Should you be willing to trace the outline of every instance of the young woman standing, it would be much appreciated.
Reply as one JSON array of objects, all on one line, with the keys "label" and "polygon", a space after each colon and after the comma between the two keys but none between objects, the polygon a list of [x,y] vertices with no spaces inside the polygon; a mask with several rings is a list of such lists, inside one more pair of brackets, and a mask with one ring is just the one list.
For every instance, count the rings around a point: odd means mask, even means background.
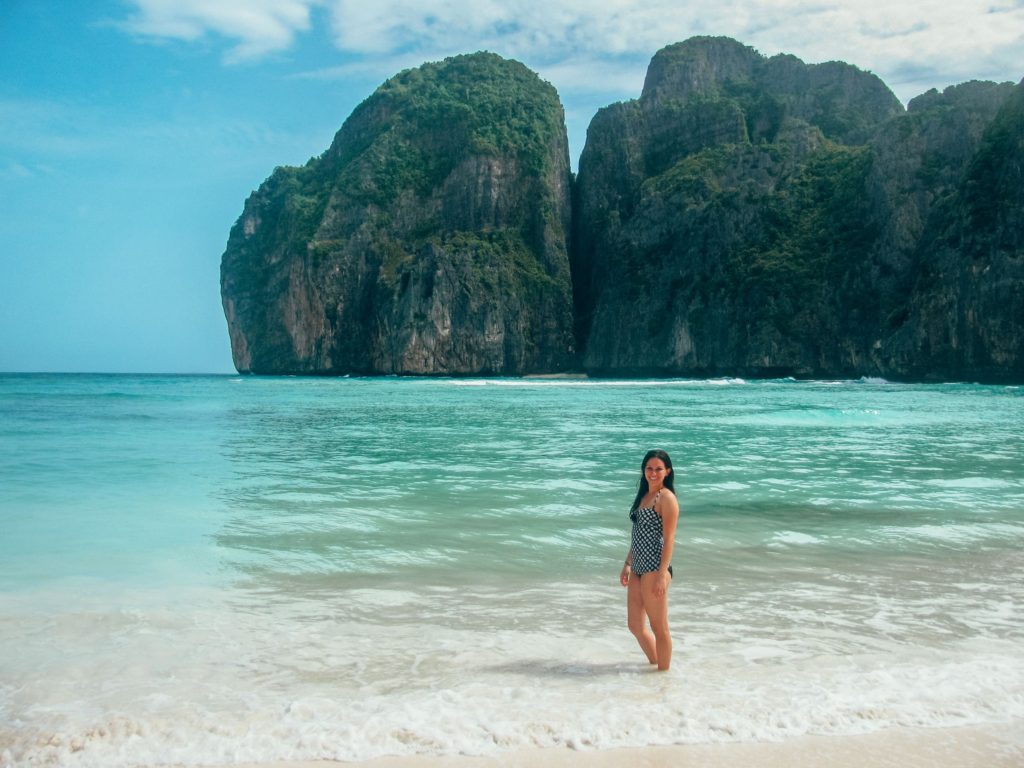
[{"label": "young woman standing", "polygon": [[656,664],[660,672],[668,670],[671,664],[672,644],[668,620],[668,589],[672,574],[671,563],[680,508],[674,492],[674,478],[671,459],[664,450],[651,450],[644,456],[638,490],[630,511],[632,526],[631,545],[620,575],[620,583],[627,588],[627,609],[628,625],[651,664]]}]

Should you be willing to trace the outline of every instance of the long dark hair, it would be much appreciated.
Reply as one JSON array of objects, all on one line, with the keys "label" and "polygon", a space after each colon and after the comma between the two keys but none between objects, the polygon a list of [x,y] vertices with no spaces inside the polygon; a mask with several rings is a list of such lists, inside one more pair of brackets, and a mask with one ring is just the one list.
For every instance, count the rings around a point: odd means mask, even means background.
[{"label": "long dark hair", "polygon": [[654,449],[646,453],[641,464],[641,475],[638,485],[638,490],[630,510],[631,513],[635,512],[638,508],[641,501],[648,492],[649,488],[645,473],[646,465],[652,458],[658,458],[662,460],[668,472],[664,481],[664,486],[674,493],[674,471],[672,471],[672,463],[668,454],[664,450]]}]

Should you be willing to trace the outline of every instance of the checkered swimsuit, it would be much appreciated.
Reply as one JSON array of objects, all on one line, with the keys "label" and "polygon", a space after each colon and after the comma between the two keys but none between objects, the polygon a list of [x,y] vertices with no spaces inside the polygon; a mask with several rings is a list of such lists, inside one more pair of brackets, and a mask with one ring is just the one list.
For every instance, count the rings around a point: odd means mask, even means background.
[{"label": "checkered swimsuit", "polygon": [[660,495],[660,490],[649,507],[641,507],[630,513],[630,517],[633,523],[632,532],[632,572],[639,576],[646,573],[658,570],[660,566],[664,543],[663,523],[661,518],[654,509]]}]

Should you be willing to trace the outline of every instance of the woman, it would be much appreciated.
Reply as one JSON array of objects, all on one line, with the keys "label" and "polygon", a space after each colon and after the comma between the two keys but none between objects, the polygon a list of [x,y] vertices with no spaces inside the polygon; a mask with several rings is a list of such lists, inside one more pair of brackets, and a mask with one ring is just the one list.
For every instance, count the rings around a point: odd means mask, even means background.
[{"label": "woman", "polygon": [[678,502],[674,493],[674,478],[671,459],[664,450],[651,450],[645,456],[641,466],[642,473],[630,512],[633,524],[631,546],[620,575],[620,583],[627,588],[627,605],[628,625],[651,664],[656,664],[660,672],[668,670],[671,662],[672,644],[668,621],[668,587],[672,575],[671,562],[679,513]]}]

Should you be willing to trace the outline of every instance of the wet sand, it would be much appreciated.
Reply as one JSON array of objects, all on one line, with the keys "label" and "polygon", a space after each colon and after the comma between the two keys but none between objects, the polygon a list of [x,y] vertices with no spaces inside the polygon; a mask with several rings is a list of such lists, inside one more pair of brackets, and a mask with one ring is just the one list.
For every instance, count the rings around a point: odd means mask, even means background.
[{"label": "wet sand", "polygon": [[1003,724],[957,728],[896,728],[863,735],[843,736],[808,736],[777,743],[742,743],[698,744],[588,751],[560,748],[515,751],[486,757],[466,756],[417,756],[385,757],[359,762],[314,761],[249,764],[238,768],[475,768],[617,768],[624,765],[633,768],[783,768],[828,766],[832,768],[1021,768],[1024,764],[1024,721]]}]

